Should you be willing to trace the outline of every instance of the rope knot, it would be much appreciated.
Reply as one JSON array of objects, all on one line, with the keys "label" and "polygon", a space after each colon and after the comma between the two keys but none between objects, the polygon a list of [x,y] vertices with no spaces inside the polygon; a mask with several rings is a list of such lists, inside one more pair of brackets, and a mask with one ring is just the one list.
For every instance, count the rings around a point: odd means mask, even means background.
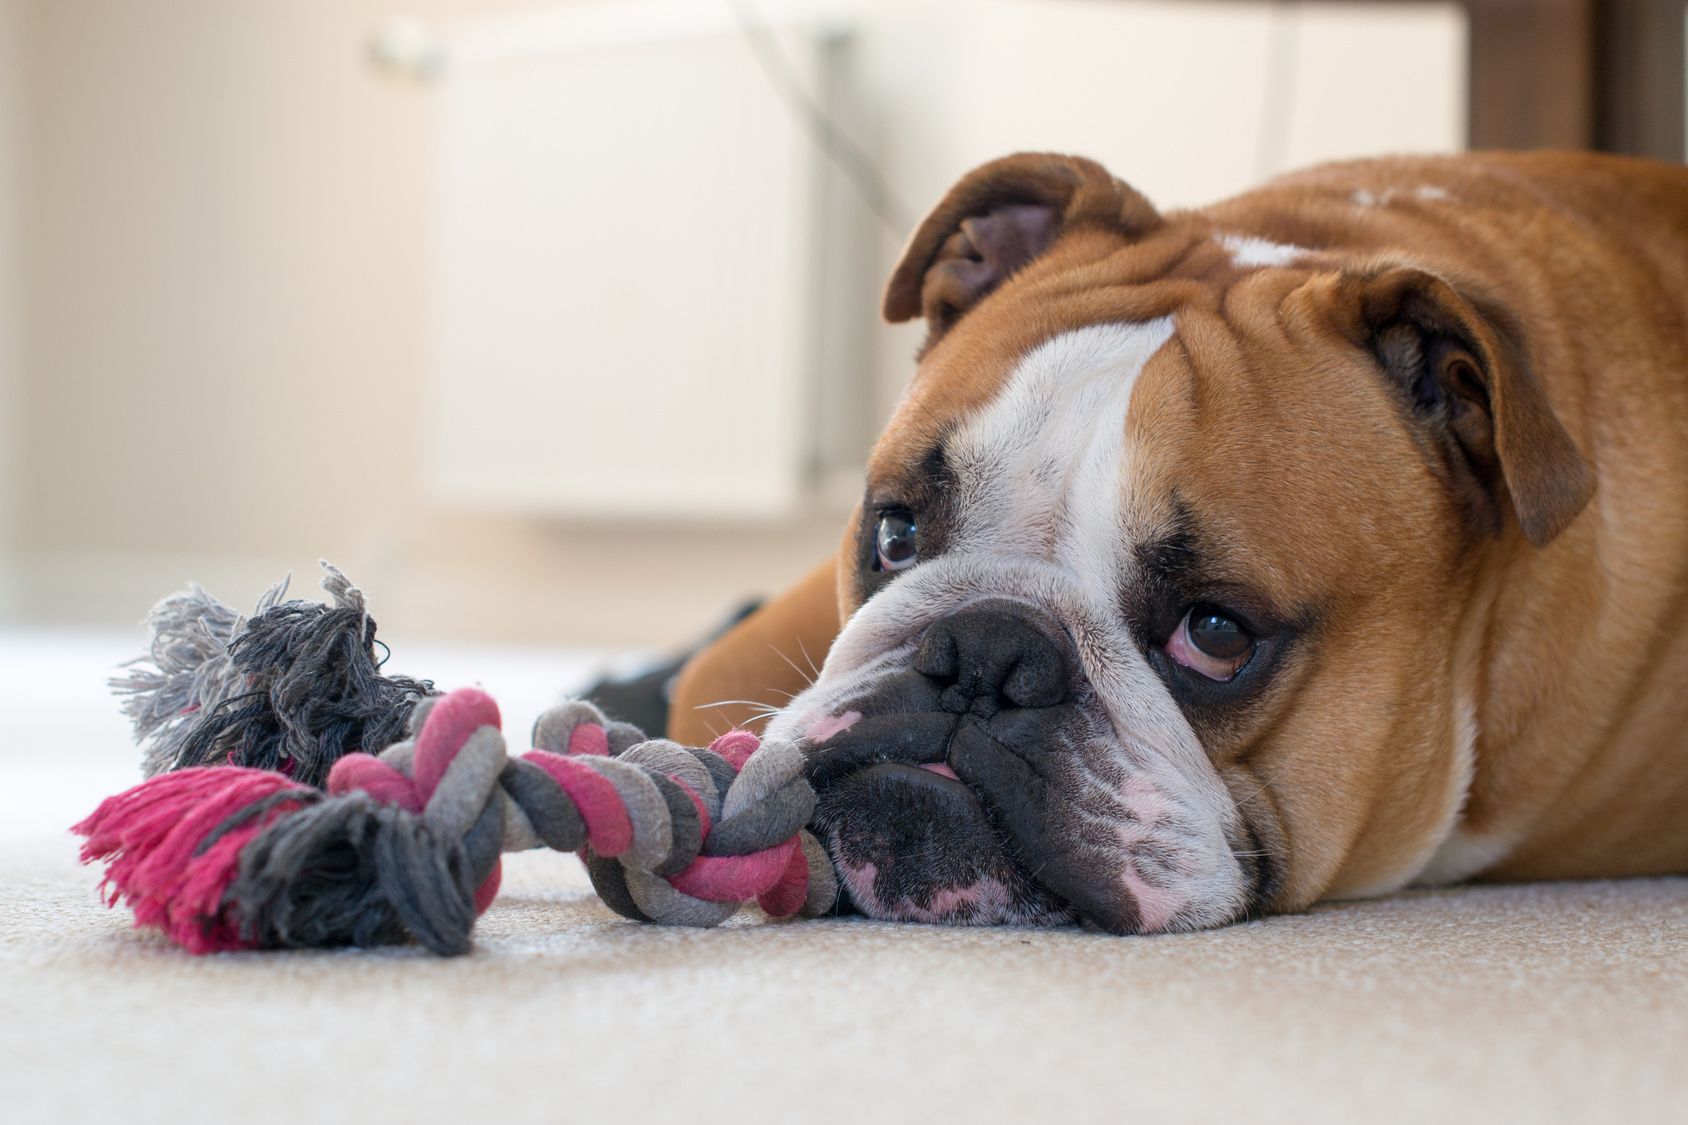
[{"label": "rope knot", "polygon": [[160,775],[107,802],[76,829],[89,837],[83,858],[114,858],[107,879],[134,906],[138,923],[158,924],[189,949],[381,944],[414,939],[441,953],[465,952],[475,918],[492,903],[501,881],[501,853],[543,846],[581,854],[600,897],[626,918],[670,924],[712,927],[752,900],[774,918],[825,913],[838,895],[831,862],[805,827],[816,805],[796,747],[735,730],[705,749],[689,749],[609,721],[591,704],[573,701],[548,710],[535,725],[537,748],[514,758],[507,753],[498,706],[486,692],[470,688],[421,701],[410,718],[410,736],[377,754],[347,753],[328,772],[325,794],[272,772],[231,766],[198,768]]}]

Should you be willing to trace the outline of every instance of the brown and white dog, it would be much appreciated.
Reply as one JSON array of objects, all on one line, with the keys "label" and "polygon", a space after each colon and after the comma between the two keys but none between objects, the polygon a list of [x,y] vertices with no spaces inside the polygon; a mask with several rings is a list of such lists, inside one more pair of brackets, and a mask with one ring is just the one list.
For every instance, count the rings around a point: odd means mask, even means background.
[{"label": "brown and white dog", "polygon": [[[1584,154],[1481,154],[1322,166],[1207,209],[1164,215],[1092,161],[1021,154],[980,167],[955,186],[915,233],[884,297],[891,321],[924,317],[930,330],[912,383],[872,455],[864,498],[835,558],[691,662],[677,689],[672,734],[693,743],[750,714],[712,700],[762,700],[779,707],[769,733],[805,742],[821,798],[816,820],[855,906],[876,917],[971,923],[1084,921],[1119,932],[1176,931],[1429,881],[1688,873],[1688,168]],[[823,650],[827,659],[811,684],[792,669]]]}]

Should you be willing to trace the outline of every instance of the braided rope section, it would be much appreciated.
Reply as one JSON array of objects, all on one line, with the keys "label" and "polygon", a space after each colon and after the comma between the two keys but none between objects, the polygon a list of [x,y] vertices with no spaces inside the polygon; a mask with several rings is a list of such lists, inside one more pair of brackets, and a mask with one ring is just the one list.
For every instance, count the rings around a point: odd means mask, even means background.
[{"label": "braided rope section", "polygon": [[347,753],[329,771],[325,793],[274,771],[231,766],[193,767],[162,774],[109,799],[72,830],[86,837],[81,858],[106,861],[107,902],[129,904],[138,926],[158,928],[188,951],[419,943],[442,955],[465,953],[476,918],[498,893],[501,853],[543,846],[582,854],[599,897],[627,918],[669,924],[713,927],[753,900],[773,918],[819,914],[831,909],[838,890],[830,859],[805,827],[816,803],[796,747],[733,731],[700,750],[661,740],[634,741],[632,728],[610,723],[592,705],[574,701],[547,711],[534,726],[535,750],[508,756],[497,705],[478,689],[418,701],[409,719],[412,736],[377,754]]}]

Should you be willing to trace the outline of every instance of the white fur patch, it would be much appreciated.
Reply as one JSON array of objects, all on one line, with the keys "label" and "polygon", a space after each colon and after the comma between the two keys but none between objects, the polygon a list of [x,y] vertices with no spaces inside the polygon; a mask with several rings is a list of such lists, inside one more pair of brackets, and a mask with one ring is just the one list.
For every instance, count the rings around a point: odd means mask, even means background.
[{"label": "white fur patch", "polygon": [[1437,185],[1422,185],[1409,189],[1387,189],[1377,193],[1367,189],[1359,189],[1353,192],[1350,198],[1356,206],[1364,208],[1388,205],[1394,200],[1408,196],[1427,202],[1447,201],[1452,198],[1449,192]]},{"label": "white fur patch", "polygon": [[1474,836],[1457,829],[1445,839],[1413,882],[1423,886],[1437,886],[1460,882],[1479,874],[1504,859],[1517,844],[1511,837],[1495,836]]},{"label": "white fur patch", "polygon": [[1233,264],[1243,268],[1271,267],[1291,264],[1308,252],[1305,248],[1293,245],[1276,243],[1259,237],[1233,234],[1220,235],[1220,243],[1230,254]]},{"label": "white fur patch", "polygon": [[1143,324],[1094,326],[1053,338],[1026,357],[997,399],[952,439],[945,453],[958,484],[956,542],[987,550],[1024,540],[1029,531],[1039,531],[1047,547],[1077,575],[1104,581],[1112,580],[1121,512],[1126,411],[1138,377],[1149,359],[1173,335],[1170,317]]},{"label": "white fur patch", "polygon": [[1440,885],[1465,880],[1503,857],[1511,846],[1494,839],[1477,840],[1461,829],[1461,822],[1476,774],[1477,745],[1480,731],[1476,701],[1476,686],[1486,614],[1469,614],[1456,641],[1451,705],[1454,723],[1452,735],[1450,783],[1441,826],[1411,876],[1411,882],[1422,885]]}]

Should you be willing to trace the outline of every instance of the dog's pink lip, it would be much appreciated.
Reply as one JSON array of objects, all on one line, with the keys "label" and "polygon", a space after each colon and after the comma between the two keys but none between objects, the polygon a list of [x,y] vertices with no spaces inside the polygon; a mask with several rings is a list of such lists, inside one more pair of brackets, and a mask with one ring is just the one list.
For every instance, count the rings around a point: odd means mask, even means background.
[{"label": "dog's pink lip", "polygon": [[946,764],[942,763],[921,763],[920,768],[930,771],[953,780],[960,780],[953,769]]}]

